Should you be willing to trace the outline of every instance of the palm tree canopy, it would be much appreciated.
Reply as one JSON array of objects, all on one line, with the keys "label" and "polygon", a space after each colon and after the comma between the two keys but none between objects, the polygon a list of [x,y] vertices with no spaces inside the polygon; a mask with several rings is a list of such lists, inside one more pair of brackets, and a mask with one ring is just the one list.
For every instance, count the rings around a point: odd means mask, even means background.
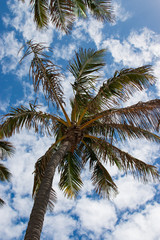
[{"label": "palm tree canopy", "polygon": [[[62,142],[67,140],[71,142],[71,147],[58,167],[60,178],[59,186],[67,196],[72,198],[77,196],[83,184],[81,177],[81,171],[88,161],[92,175],[91,179],[97,193],[101,196],[109,197],[112,192],[116,194],[118,190],[114,180],[107,170],[107,164],[114,165],[120,170],[126,173],[129,171],[135,177],[145,182],[152,179],[155,180],[160,178],[157,168],[142,161],[119,149],[116,143],[125,141],[128,139],[137,139],[142,138],[156,142],[160,142],[160,137],[155,133],[158,129],[160,116],[160,99],[156,99],[145,102],[140,102],[132,106],[122,107],[122,103],[128,99],[137,91],[141,91],[147,88],[156,81],[152,73],[152,67],[148,65],[137,68],[127,68],[120,71],[116,71],[113,77],[104,80],[102,86],[97,89],[96,87],[102,77],[99,72],[105,64],[105,49],[96,51],[92,49],[86,50],[80,49],[75,56],[69,63],[68,69],[73,75],[76,81],[72,84],[73,90],[73,99],[71,99],[71,116],[69,117],[65,111],[63,97],[63,91],[56,79],[60,81],[61,75],[56,70],[55,66],[42,51],[43,47],[39,44],[34,44],[29,41],[25,55],[32,53],[34,54],[30,70],[36,92],[41,83],[42,85],[46,99],[60,107],[64,115],[64,119],[54,114],[44,113],[38,110],[37,106],[30,104],[29,108],[22,106],[12,110],[2,118],[1,134],[7,137],[18,131],[23,127],[30,129],[31,127],[36,131],[42,131],[55,136],[55,141],[43,156],[36,162],[34,174],[35,174],[33,190],[33,196],[37,193],[47,165],[53,152],[56,151]],[[51,71],[52,65],[54,69]],[[54,191],[51,195],[54,196]]]},{"label": "palm tree canopy", "polygon": [[[73,24],[77,17],[86,18],[89,11],[96,19],[103,21],[113,22],[114,17],[113,12],[111,5],[111,1],[109,0],[101,1],[103,0],[74,0],[70,1],[58,0],[30,0],[30,3],[32,7],[32,10],[34,14],[34,21],[35,21],[38,28],[40,28],[47,27],[50,21],[55,25],[55,27],[64,31],[67,33],[72,29]],[[25,2],[25,0],[20,1]]]}]

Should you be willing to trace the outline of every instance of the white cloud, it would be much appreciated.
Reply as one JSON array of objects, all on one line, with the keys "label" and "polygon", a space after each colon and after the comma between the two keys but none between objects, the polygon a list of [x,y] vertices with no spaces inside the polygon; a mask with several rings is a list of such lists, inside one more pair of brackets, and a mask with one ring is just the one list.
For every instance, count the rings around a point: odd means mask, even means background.
[{"label": "white cloud", "polygon": [[[115,203],[117,208],[121,210],[130,209],[130,210],[137,209],[142,205],[146,203],[147,201],[152,200],[155,194],[155,190],[154,187],[148,184],[144,184],[141,182],[139,182],[131,176],[129,174],[128,176],[120,178],[117,182],[116,180],[116,184],[118,187],[119,194],[117,196],[114,200],[114,204]],[[126,190],[127,188],[127,192]]]},{"label": "white cloud", "polygon": [[115,63],[116,63],[123,66],[124,67],[138,67],[144,65],[150,64],[154,66],[153,67],[154,73],[156,78],[157,76],[157,81],[156,85],[158,91],[154,92],[154,97],[156,93],[159,97],[160,95],[160,74],[159,70],[160,54],[160,35],[152,31],[147,28],[143,28],[140,32],[133,31],[132,30],[127,39],[121,40],[118,38],[112,37],[107,39],[103,41],[102,47],[107,48],[111,53]]},{"label": "white cloud", "polygon": [[72,32],[72,37],[77,40],[85,43],[86,42],[88,43],[92,41],[94,42],[97,48],[99,48],[103,38],[103,33],[104,23],[101,22],[97,20],[91,16],[86,20],[77,20],[75,24],[75,27]]},{"label": "white cloud", "polygon": [[51,24],[47,29],[40,31],[36,29],[36,26],[33,20],[33,13],[31,13],[31,7],[29,3],[30,2],[29,0],[25,1],[25,3],[22,2],[17,0],[14,0],[14,2],[9,0],[8,3],[8,5],[12,13],[12,20],[9,15],[3,18],[3,20],[7,26],[9,25],[13,27],[17,32],[21,33],[25,41],[28,40],[34,39],[34,41],[39,41],[47,43],[49,45],[50,45],[53,39],[53,36],[54,28]]},{"label": "white cloud", "polygon": [[103,42],[103,47],[107,47],[111,53],[116,63],[120,63],[121,62],[124,66],[135,67],[136,67],[150,63],[154,60],[160,57],[160,53],[159,48],[160,50],[160,44],[159,35],[154,33],[154,32],[146,28],[143,28],[139,33],[134,31],[131,32],[128,38],[122,41],[118,39],[113,38],[109,38]]},{"label": "white cloud", "polygon": [[42,239],[46,240],[46,235],[47,237],[47,239],[55,239],[68,240],[70,235],[73,235],[73,231],[76,227],[76,222],[72,217],[62,214],[60,214],[56,216],[46,216],[44,223],[44,228],[42,236]]},{"label": "white cloud", "polygon": [[127,240],[139,240],[143,239],[148,240],[154,240],[152,239],[159,240],[160,238],[160,230],[159,226],[160,216],[160,207],[159,203],[154,205],[148,205],[145,209],[131,215],[127,215],[125,219],[122,218],[120,224],[116,226],[115,231],[110,234],[106,234],[106,239],[117,240],[122,240],[120,239]]},{"label": "white cloud", "polygon": [[11,100],[7,99],[4,101],[0,101],[0,110],[4,112],[6,112],[8,106],[9,106],[10,101]]},{"label": "white cloud", "polygon": [[5,205],[4,207],[0,209],[0,213],[2,217],[0,219],[0,232],[1,240],[10,240],[15,238],[18,239],[22,236],[21,235],[25,228],[25,224],[23,222],[19,222],[19,224],[16,224],[17,220],[19,217],[18,213],[12,208],[8,207],[10,206]]},{"label": "white cloud", "polygon": [[77,51],[77,47],[75,43],[71,43],[67,45],[63,45],[59,46],[59,43],[53,50],[53,54],[55,58],[61,58],[66,60],[70,60],[73,55],[75,51],[76,49]]},{"label": "white cloud", "polygon": [[116,22],[112,25],[114,25],[119,21],[123,22],[130,18],[132,15],[132,14],[123,8],[120,1],[118,0],[119,1],[114,1],[113,4],[114,13],[116,18]]},{"label": "white cloud", "polygon": [[100,200],[94,200],[84,197],[81,198],[81,199],[77,201],[77,204],[75,209],[74,212],[79,216],[81,224],[81,227],[94,232],[97,236],[103,232],[103,229],[113,229],[113,227],[115,223],[117,220],[117,218],[114,206],[107,200],[102,199]]},{"label": "white cloud", "polygon": [[1,59],[2,69],[3,73],[4,73],[15,70],[16,66],[17,66],[18,62],[20,59],[20,55],[18,55],[18,53],[20,46],[20,42],[16,39],[15,34],[12,30],[11,32],[6,33],[2,35],[0,43],[1,49]]}]

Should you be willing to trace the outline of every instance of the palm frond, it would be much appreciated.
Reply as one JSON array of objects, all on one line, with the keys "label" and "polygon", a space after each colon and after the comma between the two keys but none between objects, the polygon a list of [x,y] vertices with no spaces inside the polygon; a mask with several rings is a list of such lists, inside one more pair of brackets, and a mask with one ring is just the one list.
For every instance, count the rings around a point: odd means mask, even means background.
[{"label": "palm frond", "polygon": [[91,177],[94,186],[95,184],[95,189],[96,191],[100,196],[107,197],[109,198],[112,192],[115,194],[118,194],[117,187],[109,173],[106,168],[102,165],[100,161],[98,161],[95,166],[93,171],[92,178]]},{"label": "palm frond", "polygon": [[29,108],[22,106],[19,108],[12,108],[11,111],[2,118],[3,123],[1,125],[0,131],[3,136],[9,137],[16,132],[17,132],[24,127],[27,127],[25,128],[29,129],[33,127],[35,131],[36,132],[40,131],[41,132],[45,132],[48,134],[50,134],[50,125],[52,122],[52,125],[56,124],[57,121],[62,121],[59,119],[49,114],[44,113],[40,111],[36,111],[36,106],[30,103],[30,108]]},{"label": "palm frond", "polygon": [[4,200],[0,198],[0,207],[1,207],[5,204]]},{"label": "palm frond", "polygon": [[14,153],[15,149],[11,143],[7,141],[5,141],[1,139],[0,142],[0,158],[2,158],[2,159],[6,156],[10,156]]},{"label": "palm frond", "polygon": [[32,10],[34,14],[34,20],[36,23],[37,27],[41,29],[41,28],[46,27],[48,26],[49,18],[48,1],[49,0],[30,0],[30,4],[32,5]]},{"label": "palm frond", "polygon": [[73,9],[73,1],[59,0],[51,0],[50,3],[50,14],[52,23],[56,26],[56,28],[60,29],[67,33],[69,33],[72,28],[73,23],[75,20],[75,15]]},{"label": "palm frond", "polygon": [[96,121],[87,129],[90,134],[94,136],[101,136],[105,137],[105,139],[113,141],[113,142],[124,141],[128,139],[137,139],[144,138],[150,141],[156,142],[159,143],[160,141],[160,136],[157,135],[149,131],[143,129],[139,127],[135,127],[135,126],[124,123],[123,124],[119,123],[108,123],[104,122],[104,123],[100,121]]},{"label": "palm frond", "polygon": [[87,11],[85,1],[81,0],[73,0],[74,10],[74,12],[77,17],[81,17],[86,18],[87,16],[86,9]]},{"label": "palm frond", "polygon": [[77,97],[78,99],[79,97],[79,101],[82,101],[82,97],[86,99],[88,98],[88,101],[92,98],[93,92],[95,89],[95,82],[99,79],[99,75],[95,75],[105,64],[104,58],[106,50],[104,49],[96,51],[94,49],[84,50],[81,48],[77,54],[76,52],[76,55],[72,62],[69,63],[69,70],[73,75],[75,77],[75,81],[73,85],[72,85]]},{"label": "palm frond", "polygon": [[12,175],[8,169],[9,168],[7,168],[2,164],[0,164],[0,181],[10,181]]},{"label": "palm frond", "polygon": [[63,103],[64,103],[62,86],[61,85],[61,81],[63,77],[61,73],[60,72],[60,68],[56,65],[50,60],[49,61],[49,57],[44,51],[49,48],[47,48],[41,43],[33,43],[32,41],[28,41],[26,44],[27,48],[20,62],[26,57],[31,54],[33,54],[34,55],[30,66],[30,77],[31,75],[33,81],[34,89],[37,92],[39,89],[41,83],[42,85],[44,94],[47,101],[51,100],[52,104],[56,103],[57,108],[58,107]]},{"label": "palm frond", "polygon": [[108,79],[99,90],[99,91],[95,99],[101,99],[103,105],[107,105],[109,107],[117,106],[122,102],[120,101],[125,101],[131,97],[135,91],[141,91],[148,87],[155,82],[155,78],[152,73],[152,68],[149,64],[145,66],[139,67],[134,69],[132,68],[127,69],[123,69],[120,71],[116,71],[113,78]]},{"label": "palm frond", "polygon": [[83,184],[81,179],[80,176],[81,169],[81,165],[79,157],[76,152],[73,153],[69,152],[66,156],[61,165],[60,167],[59,165],[60,179],[59,186],[60,188],[68,198],[76,197],[78,194]]},{"label": "palm frond", "polygon": [[145,130],[150,130],[157,131],[157,127],[159,122],[160,116],[160,99],[155,99],[145,102],[139,102],[136,104],[128,107],[116,109],[110,109],[91,116],[85,119],[85,121],[81,127],[81,129],[85,129],[85,128],[90,126],[100,118],[102,122],[107,124],[112,123],[116,123],[127,124],[132,125],[136,127],[139,127]]},{"label": "palm frond", "polygon": [[114,21],[114,17],[113,10],[111,5],[111,1],[109,0],[85,0],[85,2],[87,5],[87,6],[91,12],[92,15],[99,20],[103,21],[112,22]]},{"label": "palm frond", "polygon": [[123,171],[126,173],[129,171],[136,178],[144,182],[147,182],[152,179],[153,181],[160,180],[160,176],[156,167],[152,165],[146,163],[136,158],[125,152],[114,146],[108,142],[107,143],[104,139],[98,138],[98,140],[96,139],[92,139],[92,143],[91,145],[95,150],[99,156],[100,157],[107,163],[108,159],[111,165],[115,165],[119,168],[118,169]]}]

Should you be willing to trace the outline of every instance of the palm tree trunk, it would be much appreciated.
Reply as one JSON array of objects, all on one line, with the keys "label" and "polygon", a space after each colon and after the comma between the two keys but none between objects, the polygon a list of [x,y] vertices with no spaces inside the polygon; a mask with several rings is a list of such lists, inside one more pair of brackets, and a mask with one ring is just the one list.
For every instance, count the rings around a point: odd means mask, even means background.
[{"label": "palm tree trunk", "polygon": [[39,190],[35,199],[30,218],[26,232],[24,240],[39,240],[41,234],[44,218],[46,212],[49,199],[50,193],[52,187],[52,183],[56,168],[63,158],[66,153],[69,149],[71,145],[70,141],[65,141],[65,142],[61,144],[60,148],[53,154],[47,166],[44,177],[41,183]]}]

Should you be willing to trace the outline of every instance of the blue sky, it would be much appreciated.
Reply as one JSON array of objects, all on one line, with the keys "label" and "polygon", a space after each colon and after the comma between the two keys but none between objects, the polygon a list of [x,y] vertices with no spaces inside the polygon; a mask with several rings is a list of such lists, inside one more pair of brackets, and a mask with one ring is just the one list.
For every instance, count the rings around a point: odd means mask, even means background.
[{"label": "blue sky", "polygon": [[[0,6],[0,84],[0,114],[4,114],[12,107],[17,107],[22,104],[28,106],[28,101],[34,101],[35,97],[31,81],[28,76],[29,58],[21,65],[17,64],[22,54],[17,55],[18,51],[25,41],[32,39],[38,42],[44,42],[53,49],[51,56],[54,62],[64,68],[65,79],[62,83],[66,100],[67,111],[70,112],[69,99],[72,95],[71,85],[73,78],[66,68],[68,62],[79,47],[100,49],[104,47],[108,49],[106,60],[107,64],[103,71],[104,78],[110,77],[116,69],[120,69],[124,67],[136,67],[152,63],[157,81],[154,87],[144,92],[135,94],[126,104],[130,105],[138,102],[160,97],[160,31],[159,18],[160,0],[136,0],[132,1],[118,0],[113,1],[117,21],[112,25],[99,22],[91,17],[87,20],[78,20],[75,24],[72,33],[66,36],[50,25],[48,29],[41,32],[37,31],[32,19],[32,15],[28,6],[28,1],[24,4],[17,0],[8,1],[0,0]],[[160,204],[159,185],[150,183],[145,185],[135,180],[129,175],[125,176],[118,172],[116,168],[108,166],[109,171],[116,179],[116,183],[119,189],[119,194],[111,201],[95,197],[90,179],[90,175],[87,166],[83,174],[84,186],[77,200],[66,199],[58,187],[58,175],[56,174],[54,181],[54,188],[57,193],[58,200],[53,213],[47,213],[41,239],[46,240],[89,240],[144,240],[160,240]],[[10,140],[16,147],[16,154],[5,162],[13,175],[11,184],[0,184],[0,195],[6,201],[6,205],[0,209],[0,240],[23,239],[28,219],[33,203],[31,196],[32,189],[34,164],[39,157],[44,154],[54,140],[46,136],[40,136],[31,131],[23,129],[20,133],[13,136]],[[121,149],[146,162],[159,166],[160,146],[143,140],[135,140],[121,145]],[[48,107],[44,100],[41,89],[37,101],[43,111],[49,111]]]}]

